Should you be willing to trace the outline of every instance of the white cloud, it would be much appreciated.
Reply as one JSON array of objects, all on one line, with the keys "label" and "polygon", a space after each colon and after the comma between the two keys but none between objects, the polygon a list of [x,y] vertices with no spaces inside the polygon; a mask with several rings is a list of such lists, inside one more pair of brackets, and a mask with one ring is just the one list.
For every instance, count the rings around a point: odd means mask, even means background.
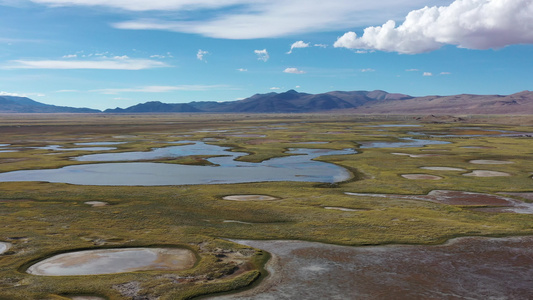
[{"label": "white cloud", "polygon": [[427,77],[432,76],[434,75],[430,72],[423,72],[423,76],[429,76]]},{"label": "white cloud", "polygon": [[0,91],[0,96],[10,96],[19,97],[23,97],[25,96],[17,93],[4,92],[6,91]]},{"label": "white cloud", "polygon": [[404,22],[397,27],[395,22],[391,20],[380,26],[366,28],[362,36],[358,37],[354,32],[347,32],[335,42],[334,46],[352,49],[371,49],[408,54],[414,54],[432,51],[440,48],[445,44],[455,45],[461,48],[476,49],[482,49],[499,48],[514,44],[526,44],[533,43],[533,1],[529,0],[456,0],[448,6],[434,7],[426,7],[412,11],[407,15]]},{"label": "white cloud", "polygon": [[264,50],[254,50],[254,53],[258,56],[258,60],[261,60],[265,62],[268,61],[268,60],[270,57],[266,49],[262,49]]},{"label": "white cloud", "polygon": [[282,72],[286,73],[295,74],[303,74],[307,72],[300,70],[299,69],[290,67],[291,68],[287,68]]},{"label": "white cloud", "polygon": [[270,90],[279,90],[282,88],[278,87],[271,87]]},{"label": "white cloud", "polygon": [[162,93],[176,91],[203,91],[217,89],[228,88],[224,85],[179,85],[177,86],[150,86],[131,88],[116,88],[104,89],[92,90],[92,92],[97,92],[105,94],[114,94],[135,92],[138,93]]},{"label": "white cloud", "polygon": [[421,70],[417,69],[413,69],[415,68],[411,69],[407,69],[404,71],[409,72],[417,72]]},{"label": "white cloud", "polygon": [[242,72],[247,72],[248,70],[244,68],[240,68],[238,69],[237,70],[237,71]]},{"label": "white cloud", "polygon": [[451,75],[451,72],[441,72],[440,75]]},{"label": "white cloud", "polygon": [[196,56],[198,60],[207,62],[204,58],[205,54],[206,55],[210,53],[208,51],[204,51],[200,49],[199,49],[196,55]]},{"label": "white cloud", "polygon": [[314,44],[315,47],[327,48],[328,46],[329,45],[323,44]]},{"label": "white cloud", "polygon": [[77,54],[70,54],[68,55],[64,55],[63,58],[77,58]]},{"label": "white cloud", "polygon": [[302,41],[297,41],[292,44],[290,49],[287,53],[287,54],[291,54],[293,49],[298,48],[306,48],[310,46],[310,44]]},{"label": "white cloud", "polygon": [[[137,16],[130,20],[113,24],[117,28],[139,30],[163,30],[196,34],[216,38],[243,39],[270,38],[319,31],[344,30],[348,28],[359,27],[377,23],[387,19],[397,19],[405,15],[408,11],[428,4],[441,2],[443,0],[382,0],[378,1],[356,0],[333,0],[329,1],[317,0],[164,0],[30,0],[36,3],[52,6],[96,6],[112,8],[119,12],[123,9],[125,17],[130,17],[135,14],[127,11],[135,11]],[[185,15],[202,15],[201,19],[184,19]]]},{"label": "white cloud", "polygon": [[165,67],[169,67],[169,65],[158,61],[146,59],[133,59],[120,57],[115,59],[85,60],[16,60],[10,61],[10,64],[0,68],[4,69],[91,69],[114,70],[138,70]]},{"label": "white cloud", "polygon": [[0,91],[0,96],[5,96],[22,97],[28,97],[32,96],[43,97],[45,96],[45,94],[39,93],[27,93],[23,94],[17,93],[9,93],[11,92]]},{"label": "white cloud", "polygon": [[361,69],[361,72],[375,72],[375,69],[369,68],[365,68],[367,69]]}]

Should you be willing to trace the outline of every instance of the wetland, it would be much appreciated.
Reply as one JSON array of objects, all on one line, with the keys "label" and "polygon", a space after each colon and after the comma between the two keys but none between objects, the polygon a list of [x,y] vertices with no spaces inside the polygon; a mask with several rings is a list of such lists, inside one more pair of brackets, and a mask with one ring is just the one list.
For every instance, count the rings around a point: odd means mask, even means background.
[{"label": "wetland", "polygon": [[308,298],[388,299],[401,294],[407,299],[444,297],[522,299],[531,293],[531,247],[533,231],[532,125],[505,123],[513,118],[469,117],[458,123],[424,123],[407,116],[307,115],[215,115],[183,114],[149,115],[6,115],[0,120],[1,148],[0,160],[0,299],[110,299],[190,299],[202,296],[224,299]]}]

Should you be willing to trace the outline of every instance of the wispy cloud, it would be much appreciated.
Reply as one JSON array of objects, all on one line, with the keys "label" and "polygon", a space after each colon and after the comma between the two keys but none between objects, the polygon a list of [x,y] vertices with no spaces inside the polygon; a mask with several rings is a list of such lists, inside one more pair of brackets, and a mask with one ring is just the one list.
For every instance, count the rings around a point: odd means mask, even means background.
[{"label": "wispy cloud", "polygon": [[366,69],[361,69],[361,72],[374,72],[377,70],[370,68],[364,68]]},{"label": "wispy cloud", "polygon": [[19,97],[23,97],[24,95],[16,93],[4,92],[6,91],[0,91],[0,96],[10,96]]},{"label": "wispy cloud", "polygon": [[8,64],[1,67],[3,69],[77,69],[90,69],[113,70],[139,70],[166,67],[171,67],[168,64],[158,61],[146,59],[133,59],[126,57],[116,57],[112,59],[84,60],[12,60]]},{"label": "wispy cloud", "polygon": [[90,92],[96,92],[104,94],[134,93],[163,93],[175,91],[202,91],[227,88],[229,87],[225,85],[179,85],[177,86],[149,86],[129,88],[114,88],[93,90]]},{"label": "wispy cloud", "polygon": [[289,54],[291,54],[293,50],[293,49],[298,48],[305,48],[310,47],[310,43],[306,43],[300,40],[301,41],[294,42],[291,46],[290,50],[286,53]]},{"label": "wispy cloud", "polygon": [[18,93],[14,93],[2,91],[0,91],[0,96],[5,96],[22,97],[28,97],[32,96],[43,97],[46,95],[42,93],[22,93],[24,94]]},{"label": "wispy cloud", "polygon": [[240,68],[238,69],[237,70],[237,71],[242,72],[247,72],[248,70],[244,68]]},{"label": "wispy cloud", "polygon": [[254,53],[258,56],[258,60],[264,61],[264,62],[268,61],[270,57],[267,50],[265,49],[261,50],[254,50]]},{"label": "wispy cloud", "polygon": [[[377,1],[355,0],[338,0],[326,2],[322,0],[174,0],[155,0],[149,1],[135,0],[32,0],[31,1],[53,7],[58,6],[98,6],[114,8],[124,11],[126,16],[132,16],[126,11],[135,11],[139,18],[113,24],[115,28],[138,30],[162,30],[198,34],[214,38],[243,39],[270,38],[317,31],[335,30],[365,26],[369,24],[380,22],[385,19],[397,19],[409,11],[427,4],[428,0],[412,0],[408,1],[386,0]],[[183,12],[192,12],[192,15],[199,15],[205,11],[210,11],[201,19],[183,20]]]},{"label": "wispy cloud", "polygon": [[355,32],[347,32],[335,42],[334,46],[355,49],[370,49],[407,54],[421,53],[436,50],[447,44],[455,45],[461,48],[478,49],[500,48],[515,44],[528,44],[533,43],[533,1],[529,0],[456,0],[448,6],[434,7],[426,7],[412,11],[405,17],[405,21],[396,28],[396,21],[390,20],[381,26],[366,28],[360,38]]},{"label": "wispy cloud", "polygon": [[430,77],[428,76],[432,76],[434,75],[430,72],[423,72],[423,76]]},{"label": "wispy cloud", "polygon": [[270,90],[279,90],[282,88],[278,87],[271,87]]},{"label": "wispy cloud", "polygon": [[295,74],[303,74],[307,72],[300,70],[296,68],[290,67],[291,68],[287,68],[282,72],[286,73]]},{"label": "wispy cloud", "polygon": [[210,52],[199,49],[196,55],[196,56],[198,60],[207,62],[208,61],[204,59],[204,57],[205,55],[210,54],[208,53]]},{"label": "wispy cloud", "polygon": [[407,69],[404,71],[409,72],[417,72],[421,70],[413,68],[411,69]]},{"label": "wispy cloud", "polygon": [[442,73],[438,73],[441,75],[451,75],[451,72],[440,72]]}]

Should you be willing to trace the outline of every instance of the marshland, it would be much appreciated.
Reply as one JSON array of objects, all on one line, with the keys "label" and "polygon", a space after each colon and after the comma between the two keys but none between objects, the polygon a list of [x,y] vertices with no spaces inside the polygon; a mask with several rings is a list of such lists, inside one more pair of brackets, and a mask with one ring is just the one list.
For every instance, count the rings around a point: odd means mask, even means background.
[{"label": "marshland", "polygon": [[[259,114],[212,115],[196,114],[125,115],[96,114],[86,115],[2,115],[0,131],[0,299],[72,299],[83,296],[105,299],[189,299],[202,296],[252,298],[307,287],[300,282],[281,283],[274,278],[325,271],[320,287],[334,286],[342,275],[358,279],[357,266],[376,266],[365,280],[376,283],[358,289],[347,281],[335,288],[335,293],[353,298],[387,298],[370,288],[391,286],[398,294],[403,290],[398,278],[406,278],[410,295],[434,297],[451,292],[464,298],[489,285],[493,295],[525,295],[533,293],[522,265],[507,261],[509,248],[522,262],[527,262],[533,230],[533,173],[532,148],[533,122],[527,117],[470,116],[459,122],[442,123],[422,122],[414,116],[301,114],[293,115]],[[454,280],[421,280],[414,275],[429,270],[437,279],[441,274],[461,271],[445,264],[450,257],[477,271],[480,261],[460,249],[470,249],[495,263],[482,266],[490,274],[467,292],[457,288]],[[132,269],[125,265],[116,272],[48,274],[46,270],[59,271],[83,266],[88,259],[137,259],[148,266]],[[53,179],[57,170],[70,170],[64,178],[72,178],[93,167],[105,167],[97,172],[116,172],[108,178],[100,173],[92,174],[100,183]],[[418,257],[423,252],[430,266],[414,265],[402,267],[402,257]],[[146,182],[122,180],[132,176],[131,164],[135,164]],[[370,255],[387,251],[395,252],[399,259],[381,260]],[[203,177],[218,173],[216,179],[197,182],[187,181],[192,177]],[[112,251],[109,257],[84,251]],[[79,255],[73,259],[57,259],[58,255]],[[142,248],[131,257],[120,253]],[[516,282],[497,285],[507,276]],[[161,173],[174,180],[158,182]],[[28,175],[33,171],[43,175],[36,179]],[[298,266],[309,273],[296,273]],[[160,167],[173,169],[163,174]],[[398,272],[384,279],[388,271]],[[309,296],[324,297],[319,292]]]}]

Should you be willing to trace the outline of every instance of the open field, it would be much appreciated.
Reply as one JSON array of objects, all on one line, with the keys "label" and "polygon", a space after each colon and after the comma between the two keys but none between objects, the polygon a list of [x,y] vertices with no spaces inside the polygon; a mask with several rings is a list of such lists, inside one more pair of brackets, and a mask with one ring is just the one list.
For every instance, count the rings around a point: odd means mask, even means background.
[{"label": "open field", "polygon": [[[525,209],[518,213],[501,210],[510,200],[497,203],[499,194],[528,206],[533,190],[533,116],[503,117],[470,116],[458,121],[436,123],[431,119],[414,116],[288,115],[212,115],[189,114],[132,115],[3,115],[0,121],[0,152],[0,172],[57,168],[95,163],[71,159],[82,155],[142,151],[172,146],[181,141],[202,141],[248,154],[237,158],[241,162],[257,163],[273,158],[290,156],[285,152],[290,148],[325,149],[335,150],[356,149],[356,154],[321,156],[317,160],[338,165],[352,172],[349,180],[331,183],[277,181],[227,184],[139,186],[102,186],[41,182],[0,182],[0,243],[0,283],[0,299],[69,299],[80,294],[108,299],[186,299],[218,292],[232,292],[257,285],[268,274],[263,267],[271,255],[266,251],[226,240],[299,240],[349,246],[387,245],[395,244],[426,245],[442,244],[452,238],[470,236],[500,237],[533,235],[533,216]],[[28,274],[25,270],[36,262],[60,253],[82,250],[134,247],[156,247],[189,249],[195,253],[196,263],[186,270],[176,271],[158,269],[114,274],[75,276],[40,276]],[[443,202],[417,199],[415,195],[427,195],[436,190],[488,194],[494,202],[478,201],[471,205],[466,200]],[[146,160],[142,162],[177,164],[216,168],[210,160],[216,155],[190,155]],[[360,147],[374,143],[408,142],[412,139],[448,142],[417,147]],[[113,149],[92,151],[90,144],[81,146],[75,143],[93,143],[94,147],[106,146]],[[257,195],[253,197],[222,199],[232,195]],[[401,177],[408,174],[426,174],[430,180],[415,176]],[[471,173],[488,176],[464,176]]]}]

